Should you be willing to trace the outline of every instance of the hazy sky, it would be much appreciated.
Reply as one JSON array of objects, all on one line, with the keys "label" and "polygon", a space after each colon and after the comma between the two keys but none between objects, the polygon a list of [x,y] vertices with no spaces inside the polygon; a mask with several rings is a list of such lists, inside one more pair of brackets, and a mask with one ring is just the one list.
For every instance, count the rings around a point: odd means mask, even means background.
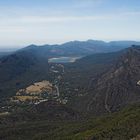
[{"label": "hazy sky", "polygon": [[23,46],[31,44],[42,44],[51,43],[49,44],[60,43],[72,40],[85,40],[89,39],[112,40],[140,40],[140,0],[0,0],[0,46],[12,46],[10,47],[19,46]]}]

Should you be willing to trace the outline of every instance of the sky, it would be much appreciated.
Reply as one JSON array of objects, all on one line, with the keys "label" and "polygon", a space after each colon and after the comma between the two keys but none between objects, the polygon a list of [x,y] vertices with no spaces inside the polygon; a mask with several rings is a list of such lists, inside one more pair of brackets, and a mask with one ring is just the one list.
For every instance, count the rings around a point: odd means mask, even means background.
[{"label": "sky", "polygon": [[140,0],[0,0],[0,47],[20,47],[25,46],[31,44],[36,44],[40,45],[45,44],[57,44],[73,40],[86,40],[90,39],[99,40],[109,41],[114,40],[133,40],[140,41]]}]

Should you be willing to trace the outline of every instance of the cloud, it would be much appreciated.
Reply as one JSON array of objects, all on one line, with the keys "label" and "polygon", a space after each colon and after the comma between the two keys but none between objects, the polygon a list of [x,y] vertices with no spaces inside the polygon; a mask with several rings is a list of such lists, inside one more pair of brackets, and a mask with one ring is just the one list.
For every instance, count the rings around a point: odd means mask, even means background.
[{"label": "cloud", "polygon": [[0,28],[0,32],[2,32],[6,33],[7,31],[7,33],[12,32],[21,33],[25,32],[25,28],[21,27],[7,26],[1,26]]},{"label": "cloud", "polygon": [[[140,16],[140,12],[122,12],[124,13],[112,14],[107,14],[87,16],[31,16],[24,16],[10,17],[0,18],[2,19],[0,25],[0,31],[6,31],[11,30],[20,31],[18,32],[25,30],[21,28],[23,27],[14,27],[17,26],[27,26],[32,25],[32,26],[36,25],[47,24],[66,23],[66,22],[70,23],[71,22],[87,22],[92,21],[90,22],[97,21],[103,21],[120,20],[125,20],[125,18],[131,18],[133,16]],[[7,27],[4,26],[7,25]],[[12,29],[9,28],[11,27]]]},{"label": "cloud", "polygon": [[[117,6],[113,5],[108,5],[107,0],[74,0],[62,2],[61,0],[56,4],[52,2],[42,6],[33,4],[32,6],[19,6],[15,5],[11,6],[0,6],[0,16],[1,20],[0,25],[0,43],[6,44],[9,43],[21,44],[33,42],[33,43],[40,42],[46,42],[49,40],[55,41],[76,39],[80,38],[85,39],[95,37],[101,38],[114,37],[126,37],[130,38],[131,37],[135,38],[139,36],[139,25],[140,21],[139,19],[140,15],[140,11],[133,9],[129,7],[127,9],[123,8],[122,10],[118,9],[122,6],[121,5]],[[108,0],[111,1],[113,0]]]},{"label": "cloud", "polygon": [[39,16],[30,16],[24,17],[18,20],[25,23],[52,23],[63,22],[78,21],[92,21],[101,20],[105,20],[113,18],[112,16],[108,15],[104,16],[70,16],[66,17],[66,16],[59,17]]},{"label": "cloud", "polygon": [[128,12],[124,12],[123,15],[126,16],[140,16],[140,11],[132,11]]},{"label": "cloud", "polygon": [[128,17],[131,18],[128,16],[136,16],[140,15],[140,12],[122,12],[124,13],[113,14],[115,13],[111,14],[107,14],[88,16],[27,16],[21,17],[17,19],[14,20],[17,21],[24,23],[37,23],[35,24],[40,23],[52,23],[67,22],[74,22],[81,21],[79,22],[84,21],[82,22],[91,21],[98,21],[105,20],[103,21],[108,20],[120,20],[124,19]]}]

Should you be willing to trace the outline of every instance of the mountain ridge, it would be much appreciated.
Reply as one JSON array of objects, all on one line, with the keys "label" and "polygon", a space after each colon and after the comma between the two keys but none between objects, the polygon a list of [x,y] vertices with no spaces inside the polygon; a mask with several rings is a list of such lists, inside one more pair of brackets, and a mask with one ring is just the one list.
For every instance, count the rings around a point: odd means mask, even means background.
[{"label": "mountain ridge", "polygon": [[140,72],[140,68],[139,70],[140,64],[140,46],[134,47],[134,46],[130,48],[120,57],[120,59],[107,73],[103,74],[100,78],[98,78],[96,83],[93,87],[93,91],[90,92],[95,93],[96,93],[94,97],[93,95],[93,100],[88,104],[89,108],[94,110],[93,112],[97,112],[97,110],[100,110],[102,112],[112,112],[116,111],[121,108],[129,104],[134,104],[132,103],[140,102],[140,86],[136,83],[139,81],[140,77],[139,78]]}]

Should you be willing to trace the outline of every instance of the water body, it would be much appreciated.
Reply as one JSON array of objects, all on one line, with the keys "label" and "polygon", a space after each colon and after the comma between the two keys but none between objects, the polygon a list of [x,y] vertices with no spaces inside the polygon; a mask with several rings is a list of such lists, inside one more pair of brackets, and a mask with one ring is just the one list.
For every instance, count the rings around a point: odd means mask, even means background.
[{"label": "water body", "polygon": [[51,58],[47,61],[50,63],[72,63],[76,61],[76,60],[82,58],[80,57],[59,57],[57,58]]}]

